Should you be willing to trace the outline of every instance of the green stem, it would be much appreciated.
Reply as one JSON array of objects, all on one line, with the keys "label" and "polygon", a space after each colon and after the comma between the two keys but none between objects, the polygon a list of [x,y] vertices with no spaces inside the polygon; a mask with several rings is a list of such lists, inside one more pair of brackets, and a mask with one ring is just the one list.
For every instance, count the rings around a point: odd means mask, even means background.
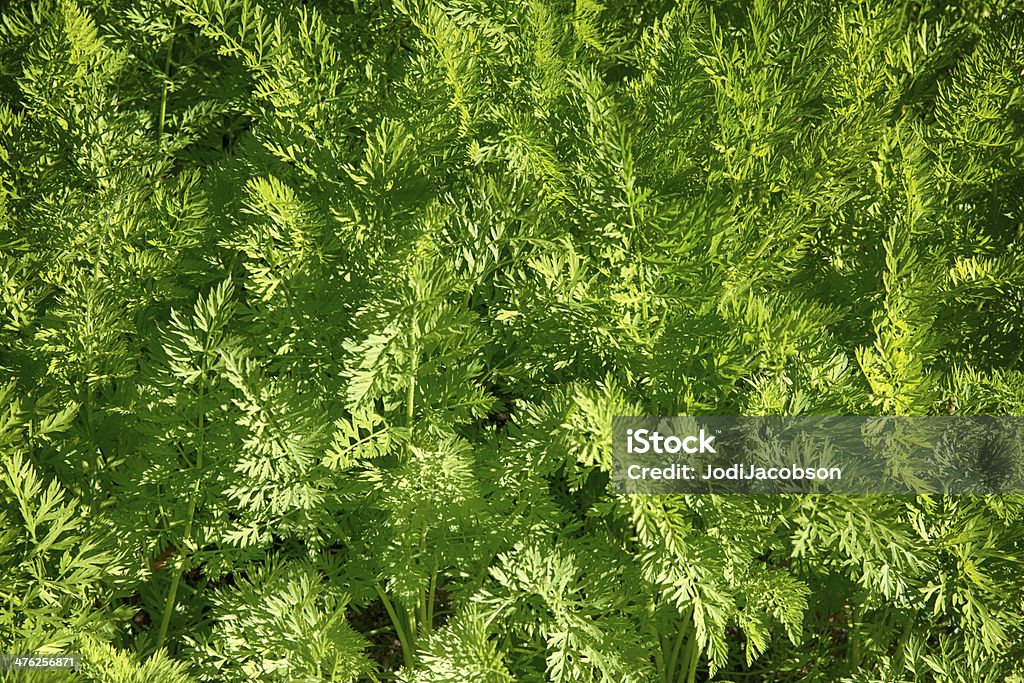
[{"label": "green stem", "polygon": [[665,645],[665,641],[658,632],[656,628],[652,623],[649,622],[644,625],[644,630],[658,640],[660,646],[654,650],[655,664],[657,669],[661,675],[661,680],[665,683],[671,683],[667,676],[667,671],[664,658]]},{"label": "green stem", "polygon": [[699,662],[700,652],[696,645],[696,635],[692,633],[689,635],[694,646],[691,651],[690,655],[689,670],[687,678],[687,683],[695,683],[697,666]]},{"label": "green stem", "polygon": [[157,652],[162,648],[168,631],[170,618],[176,599],[176,595],[180,581],[181,575],[180,571],[175,570],[172,579],[171,584],[164,607],[155,648]]},{"label": "green stem", "polygon": [[[204,465],[205,429],[205,413],[200,412],[197,423],[197,441],[195,469],[197,474],[188,510],[179,556],[181,561],[175,563],[171,583],[166,600],[156,641],[154,653],[158,651],[163,647],[167,634],[185,564],[185,555],[192,533],[199,492],[199,487],[201,479],[200,474]],[[203,411],[204,387],[200,382],[198,393],[198,405]]]},{"label": "green stem", "polygon": [[404,628],[402,622],[398,616],[393,604],[384,591],[378,583],[374,583],[374,587],[384,606],[393,624],[402,649],[404,666],[411,668],[414,664],[413,650],[409,637]]},{"label": "green stem", "polygon": [[418,357],[414,354],[412,362],[412,372],[407,391],[407,412],[406,410],[407,426],[411,429],[413,424],[414,414],[414,407],[416,380],[416,374],[418,367]]},{"label": "green stem", "polygon": [[[184,571],[184,552],[191,536],[198,496],[198,478],[189,506],[183,538],[181,558],[173,570],[171,585],[167,596],[156,642],[156,651],[163,646],[168,631],[170,619],[176,602],[176,597],[182,575]],[[198,459],[198,467],[201,468],[201,454]]]},{"label": "green stem", "polygon": [[[427,625],[427,617],[429,594],[429,585],[428,589],[423,591],[420,596],[416,608],[416,615],[420,624],[420,629],[426,631],[430,629]],[[421,535],[417,560],[418,563],[423,563],[423,559],[426,549],[427,529],[424,525]]]},{"label": "green stem", "polygon": [[174,39],[173,26],[172,31],[168,44],[164,70],[165,80],[162,91],[158,129],[158,135],[162,146],[165,124],[170,75],[170,70],[172,62],[173,45]]},{"label": "green stem", "polygon": [[851,672],[859,669],[861,662],[861,654],[860,641],[861,637],[859,632],[866,610],[866,606],[862,604],[856,611],[854,620],[849,629],[848,634],[850,649],[848,656],[848,663]]},{"label": "green stem", "polygon": [[435,560],[430,580],[428,595],[426,617],[424,621],[424,628],[429,632],[432,628],[434,616],[434,607],[436,592],[438,573],[437,561]]},{"label": "green stem", "polygon": [[416,609],[417,619],[420,625],[419,630],[424,632],[428,629],[425,625],[427,621],[427,591],[423,591]]},{"label": "green stem", "polygon": [[407,426],[411,434],[414,418],[416,378],[418,370],[419,351],[417,337],[418,332],[416,303],[411,303],[410,316],[410,328],[409,332],[411,357],[411,369],[409,383],[407,391],[406,411]]},{"label": "green stem", "polygon": [[676,637],[665,666],[666,674],[666,680],[671,681],[675,676],[675,670],[678,664],[678,660],[687,631],[687,630],[681,622],[678,628]]},{"label": "green stem", "polygon": [[697,647],[696,635],[691,629],[680,669],[679,678],[680,683],[695,683],[696,670],[700,653]]}]

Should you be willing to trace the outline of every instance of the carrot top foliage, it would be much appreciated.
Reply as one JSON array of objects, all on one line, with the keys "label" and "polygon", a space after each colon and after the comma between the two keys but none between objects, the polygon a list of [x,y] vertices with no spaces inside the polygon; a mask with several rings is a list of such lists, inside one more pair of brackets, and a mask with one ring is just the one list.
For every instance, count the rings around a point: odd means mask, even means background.
[{"label": "carrot top foliage", "polygon": [[1022,497],[616,496],[609,488],[611,420],[614,415],[825,415],[1020,414],[1024,407],[1024,13],[1014,1],[664,0],[11,0],[0,12],[0,653],[83,653],[76,681],[688,682],[719,681],[1024,681],[1024,501]]}]

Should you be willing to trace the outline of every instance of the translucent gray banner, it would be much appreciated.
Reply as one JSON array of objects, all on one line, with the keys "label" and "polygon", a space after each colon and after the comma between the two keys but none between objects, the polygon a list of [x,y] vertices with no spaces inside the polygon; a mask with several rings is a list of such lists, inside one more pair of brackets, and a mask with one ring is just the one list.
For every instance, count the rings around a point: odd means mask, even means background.
[{"label": "translucent gray banner", "polygon": [[1003,494],[1024,492],[1024,417],[994,416],[857,417],[614,417],[612,489],[622,494],[772,494],[795,493],[881,494],[902,493],[966,494]]}]

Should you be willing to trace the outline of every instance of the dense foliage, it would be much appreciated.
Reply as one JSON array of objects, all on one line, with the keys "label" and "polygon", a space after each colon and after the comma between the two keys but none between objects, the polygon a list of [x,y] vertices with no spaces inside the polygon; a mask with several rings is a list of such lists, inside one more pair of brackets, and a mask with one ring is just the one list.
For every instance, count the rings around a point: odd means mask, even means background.
[{"label": "dense foliage", "polygon": [[710,414],[1020,414],[1024,407],[1024,11],[1008,1],[643,0],[11,0],[0,20],[0,652],[82,652],[81,681],[691,682],[696,681],[1024,681],[1024,500],[1019,497],[614,496],[609,489],[611,416]]}]

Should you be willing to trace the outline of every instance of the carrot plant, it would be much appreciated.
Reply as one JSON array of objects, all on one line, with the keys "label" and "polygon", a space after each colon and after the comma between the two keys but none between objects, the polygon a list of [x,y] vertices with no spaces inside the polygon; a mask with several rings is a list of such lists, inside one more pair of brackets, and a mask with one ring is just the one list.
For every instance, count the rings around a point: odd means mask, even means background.
[{"label": "carrot plant", "polygon": [[380,681],[423,682],[1024,681],[1024,500],[1022,496],[625,496],[611,492],[611,426],[614,415],[1018,415],[1024,408],[1024,252],[1024,13],[1014,0],[872,2],[801,0],[309,0],[10,0],[0,13],[0,654],[80,653],[76,681]]}]

